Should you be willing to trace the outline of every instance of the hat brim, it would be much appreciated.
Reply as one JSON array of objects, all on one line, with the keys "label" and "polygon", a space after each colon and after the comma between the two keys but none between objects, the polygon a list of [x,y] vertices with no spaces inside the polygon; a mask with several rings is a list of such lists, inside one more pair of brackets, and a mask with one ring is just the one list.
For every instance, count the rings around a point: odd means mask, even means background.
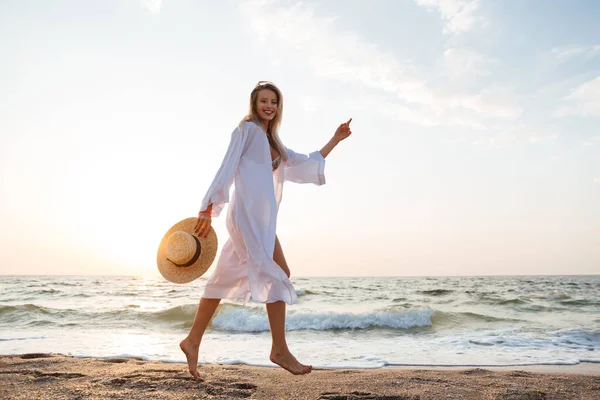
[{"label": "hat brim", "polygon": [[[198,219],[194,217],[182,220],[171,227],[163,237],[159,246],[157,257],[157,263],[159,271],[164,278],[169,281],[175,283],[188,283],[202,276],[209,268],[215,259],[218,245],[217,235],[212,227],[206,238],[198,237],[194,231]],[[193,264],[187,267],[179,267],[167,260],[166,251],[166,244],[168,236],[177,231],[184,231],[198,238],[201,245],[201,252],[197,261]]]}]

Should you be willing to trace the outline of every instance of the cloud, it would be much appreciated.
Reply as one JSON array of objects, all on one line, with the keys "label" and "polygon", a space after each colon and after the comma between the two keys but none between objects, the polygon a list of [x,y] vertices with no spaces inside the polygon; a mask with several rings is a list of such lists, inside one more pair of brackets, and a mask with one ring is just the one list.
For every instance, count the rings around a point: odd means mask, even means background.
[{"label": "cloud", "polygon": [[454,110],[451,112],[446,109],[415,105],[408,106],[399,102],[391,101],[380,95],[373,95],[369,96],[364,96],[353,102],[349,102],[350,107],[357,110],[366,109],[377,110],[383,115],[397,120],[416,124],[427,127],[448,126],[454,126],[478,130],[482,130],[486,127],[479,121],[467,112],[463,110]]},{"label": "cloud", "polygon": [[587,60],[588,60],[600,55],[600,45],[572,45],[570,46],[566,46],[553,48],[550,52],[552,56],[556,58],[560,62],[566,62],[573,58],[578,57],[582,57]]},{"label": "cloud", "polygon": [[162,0],[140,0],[141,4],[146,7],[154,14],[159,14],[162,6]]},{"label": "cloud", "polygon": [[441,14],[441,18],[445,21],[444,33],[454,34],[469,31],[478,21],[483,19],[475,14],[479,6],[479,0],[415,0],[417,4],[430,10],[435,9]]},{"label": "cloud", "polygon": [[470,79],[475,76],[486,76],[490,74],[490,67],[493,62],[493,60],[482,55],[472,50],[464,48],[451,48],[444,51],[443,60],[444,69],[447,75],[452,79]]},{"label": "cloud", "polygon": [[599,136],[595,136],[584,140],[582,142],[583,146],[588,147],[592,147],[598,145],[600,145],[600,134]]},{"label": "cloud", "polygon": [[[423,72],[409,60],[404,60],[366,40],[358,32],[338,30],[336,26],[336,18],[317,17],[311,3],[300,3],[287,7],[275,0],[248,0],[240,4],[240,10],[257,34],[260,42],[272,53],[278,53],[279,59],[306,65],[317,76],[368,90],[378,99],[374,102],[384,114],[395,114],[399,119],[428,126],[467,126],[481,129],[485,127],[484,118],[517,118],[522,110],[514,99],[515,95],[507,89],[491,88],[475,93],[465,94],[437,81],[433,84],[436,78],[432,73]],[[449,74],[459,74],[459,60],[470,60],[469,70],[481,68],[481,74],[486,74],[489,60],[470,50],[451,49],[447,54],[448,63],[454,63]]]},{"label": "cloud", "polygon": [[533,145],[537,145],[545,142],[557,140],[560,135],[550,129],[539,126],[524,124],[513,126],[506,129],[495,129],[492,135],[478,138],[472,143],[478,147],[486,150],[508,148],[515,146]]},{"label": "cloud", "polygon": [[592,117],[596,117],[600,116],[600,76],[595,78],[582,84],[573,90],[573,91],[563,99],[570,104],[557,110],[554,114],[557,117],[573,116]]},{"label": "cloud", "polygon": [[484,150],[489,150],[496,149],[505,148],[509,147],[513,145],[518,141],[518,137],[514,133],[510,132],[503,132],[494,136],[487,137],[482,137],[472,142],[477,147]]},{"label": "cloud", "polygon": [[512,120],[517,119],[521,114],[522,108],[515,100],[513,92],[507,88],[498,87],[494,88],[489,88],[482,91],[478,94],[465,97],[461,99],[462,106],[477,112],[479,114],[489,117],[500,118]]},{"label": "cloud", "polygon": [[596,177],[591,180],[595,183],[600,183],[600,177]]}]

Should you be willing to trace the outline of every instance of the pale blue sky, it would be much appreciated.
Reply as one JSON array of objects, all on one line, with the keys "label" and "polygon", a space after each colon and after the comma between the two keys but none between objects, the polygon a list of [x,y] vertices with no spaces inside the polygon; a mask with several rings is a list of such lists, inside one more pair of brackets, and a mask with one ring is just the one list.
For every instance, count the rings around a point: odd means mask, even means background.
[{"label": "pale blue sky", "polygon": [[[353,116],[353,135],[327,158],[325,187],[286,184],[277,229],[293,275],[411,275],[600,274],[600,39],[600,3],[594,1],[490,0],[262,1],[132,0],[72,1],[0,1],[0,227],[1,273],[156,274],[155,252],[162,235],[175,221],[194,215],[222,159],[231,132],[247,110],[248,95],[258,80],[273,80],[283,91],[285,108],[281,136],[287,146],[305,154],[322,147],[340,123]],[[222,244],[226,237],[223,217],[213,222]]]}]

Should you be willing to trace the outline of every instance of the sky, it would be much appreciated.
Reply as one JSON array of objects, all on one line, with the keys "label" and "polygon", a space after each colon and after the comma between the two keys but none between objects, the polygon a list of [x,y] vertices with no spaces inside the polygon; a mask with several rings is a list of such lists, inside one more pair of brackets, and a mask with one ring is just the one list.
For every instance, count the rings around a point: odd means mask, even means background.
[{"label": "sky", "polygon": [[[426,276],[600,274],[600,23],[600,2],[592,0],[340,0],[316,1],[242,0],[204,1],[196,0],[2,0],[0,12],[0,274],[157,275],[156,250],[163,235],[176,221],[194,216],[222,160],[232,131],[247,111],[250,91],[259,80],[273,80],[283,92],[284,110],[280,136],[287,147],[306,154],[325,146],[339,124],[352,117],[352,134],[327,157],[325,186],[286,183],[279,213],[277,233],[293,276]],[[221,246],[227,238],[224,214],[213,221]]]}]

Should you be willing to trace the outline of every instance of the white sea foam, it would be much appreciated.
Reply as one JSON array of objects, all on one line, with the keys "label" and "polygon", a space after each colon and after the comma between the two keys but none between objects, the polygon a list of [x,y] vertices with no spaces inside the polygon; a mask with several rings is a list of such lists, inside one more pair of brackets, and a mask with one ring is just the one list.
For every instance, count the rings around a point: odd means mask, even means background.
[{"label": "white sea foam", "polygon": [[[339,312],[308,312],[304,311],[290,312],[286,318],[286,329],[291,331],[298,330],[313,330],[322,331],[336,329],[355,329],[378,328],[409,329],[407,328],[430,326],[433,313],[432,309],[425,308],[412,310],[384,310],[361,313]],[[266,313],[262,310],[230,306],[225,308],[212,320],[212,326],[223,330],[243,332],[260,332],[269,330],[269,325]]]}]

